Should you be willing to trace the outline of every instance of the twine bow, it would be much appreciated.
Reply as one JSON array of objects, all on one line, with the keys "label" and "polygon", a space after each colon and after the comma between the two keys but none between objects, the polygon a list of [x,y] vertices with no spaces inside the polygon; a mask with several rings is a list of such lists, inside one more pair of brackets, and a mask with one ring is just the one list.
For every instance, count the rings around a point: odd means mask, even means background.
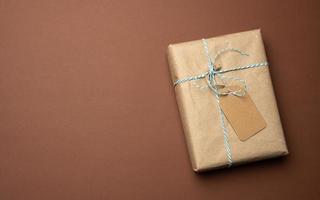
[{"label": "twine bow", "polygon": [[[208,71],[204,73],[195,76],[191,76],[176,80],[174,83],[174,86],[187,82],[206,78],[208,87],[214,94],[216,98],[218,105],[218,109],[220,117],[220,124],[223,131],[224,140],[224,144],[227,156],[229,168],[233,163],[232,156],[231,147],[229,143],[228,135],[228,131],[225,125],[225,117],[220,105],[220,97],[226,95],[245,96],[247,92],[247,86],[245,80],[237,77],[225,77],[223,74],[233,71],[235,71],[268,66],[267,62],[256,63],[238,67],[230,67],[224,70],[222,70],[221,66],[217,65],[215,62],[220,55],[226,52],[235,52],[241,55],[246,56],[250,56],[246,53],[245,53],[238,49],[232,48],[225,48],[217,52],[213,58],[211,58],[208,47],[207,39],[202,39],[205,54],[208,60]],[[229,84],[230,81],[238,82],[238,84],[234,86]]]}]

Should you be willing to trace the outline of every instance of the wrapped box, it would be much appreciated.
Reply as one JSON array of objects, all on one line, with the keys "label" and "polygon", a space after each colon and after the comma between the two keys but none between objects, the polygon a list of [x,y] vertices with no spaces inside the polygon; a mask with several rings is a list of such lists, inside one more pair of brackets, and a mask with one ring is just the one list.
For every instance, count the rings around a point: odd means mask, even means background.
[{"label": "wrapped box", "polygon": [[[258,67],[253,64],[259,63],[266,63],[266,57],[260,30],[248,31],[211,38],[206,40],[199,40],[169,45],[168,50],[168,59],[173,83],[177,83],[174,87],[178,106],[188,147],[190,158],[194,171],[201,171],[218,168],[265,159],[289,154],[287,149],[269,72],[269,66]],[[230,71],[223,74],[219,74],[218,78],[226,80],[241,80],[241,84],[245,83],[246,92],[245,96],[250,95],[256,112],[260,114],[261,119],[260,129],[256,129],[254,134],[250,133],[250,137],[240,137],[240,129],[246,130],[256,123],[257,117],[251,117],[250,108],[240,108],[244,101],[243,97],[230,94],[226,96],[234,96],[234,99],[240,101],[228,106],[223,105],[221,101],[214,91],[219,84],[210,81],[209,75],[210,67],[208,67],[211,58],[215,62],[213,66],[216,73],[219,71],[217,65],[221,66],[221,71],[234,68],[238,66],[248,66],[245,69]],[[247,56],[239,55],[240,50],[248,54]],[[244,117],[240,114],[250,117],[242,123]],[[223,52],[227,49],[232,50],[236,52]],[[218,57],[214,58],[219,52],[222,54]],[[187,78],[197,76],[201,76],[193,79]],[[213,91],[209,88],[214,85]],[[223,101],[223,95],[219,98]],[[231,112],[230,117],[227,112]],[[205,48],[204,41],[207,43]],[[185,80],[180,82],[176,80]],[[222,110],[218,109],[222,106]]]}]

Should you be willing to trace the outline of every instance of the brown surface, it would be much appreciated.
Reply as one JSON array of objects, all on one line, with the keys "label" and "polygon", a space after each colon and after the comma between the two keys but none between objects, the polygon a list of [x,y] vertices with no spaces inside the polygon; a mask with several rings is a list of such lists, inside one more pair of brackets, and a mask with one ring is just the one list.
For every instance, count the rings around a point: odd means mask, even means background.
[{"label": "brown surface", "polygon": [[[203,1],[110,1],[52,1],[36,0],[32,1],[0,0],[0,158],[0,200],[22,200],[142,199],[314,199],[319,195],[319,169],[320,165],[319,148],[319,86],[320,82],[319,45],[319,7],[317,0],[301,1],[284,1],[272,0],[261,2],[255,0],[234,2],[213,0]],[[165,53],[167,44],[252,29],[262,28],[276,94],[290,153],[287,158],[265,161],[244,166],[197,175],[191,170],[174,95],[171,85]]]}]

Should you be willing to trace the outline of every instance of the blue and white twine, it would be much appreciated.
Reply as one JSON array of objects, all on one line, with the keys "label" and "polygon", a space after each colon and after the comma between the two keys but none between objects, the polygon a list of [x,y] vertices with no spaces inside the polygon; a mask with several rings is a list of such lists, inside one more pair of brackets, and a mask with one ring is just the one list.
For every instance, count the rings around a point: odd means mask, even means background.
[{"label": "blue and white twine", "polygon": [[[229,95],[243,96],[246,94],[247,88],[245,80],[235,77],[228,78],[222,75],[228,72],[248,69],[260,67],[264,67],[268,66],[268,62],[264,62],[246,65],[238,67],[231,67],[227,69],[223,70],[217,69],[215,65],[215,62],[220,55],[226,52],[231,51],[238,53],[242,55],[248,56],[249,55],[238,49],[232,48],[225,48],[218,51],[213,58],[211,58],[208,46],[208,43],[206,39],[202,39],[205,54],[208,60],[208,71],[204,73],[195,76],[191,76],[176,80],[174,83],[174,86],[183,83],[191,81],[198,80],[208,77],[207,80],[207,84],[208,86],[214,94],[216,98],[218,104],[218,108],[220,119],[220,124],[223,131],[224,144],[228,162],[228,166],[231,167],[233,162],[232,158],[232,154],[231,147],[229,141],[228,130],[225,123],[225,116],[220,105],[220,95]],[[220,86],[217,82],[216,78],[219,78],[224,85],[226,82],[226,80],[236,80],[240,82],[243,86],[243,90],[239,91],[232,91],[225,93],[219,91],[219,86]]]}]

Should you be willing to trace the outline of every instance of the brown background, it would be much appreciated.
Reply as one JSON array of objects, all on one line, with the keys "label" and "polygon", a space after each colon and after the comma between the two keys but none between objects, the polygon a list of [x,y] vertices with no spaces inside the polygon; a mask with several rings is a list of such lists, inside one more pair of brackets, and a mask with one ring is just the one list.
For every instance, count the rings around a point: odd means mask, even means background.
[{"label": "brown background", "polygon": [[[319,177],[320,160],[319,153],[319,95],[320,73],[319,54],[320,36],[319,15],[320,6],[317,0],[301,1],[288,0],[284,1],[275,0],[261,1],[253,0],[231,1],[223,0],[191,1],[164,0],[152,1],[110,1],[94,0],[80,1],[34,0],[30,1],[0,0],[0,200],[54,200],[141,199],[299,199],[319,199],[320,192]],[[167,44],[247,30],[261,27],[271,67],[271,71],[278,103],[289,148],[291,154],[286,158],[270,160],[233,168],[209,172],[199,175],[192,172],[189,162],[179,116],[169,75],[165,52]]]}]

